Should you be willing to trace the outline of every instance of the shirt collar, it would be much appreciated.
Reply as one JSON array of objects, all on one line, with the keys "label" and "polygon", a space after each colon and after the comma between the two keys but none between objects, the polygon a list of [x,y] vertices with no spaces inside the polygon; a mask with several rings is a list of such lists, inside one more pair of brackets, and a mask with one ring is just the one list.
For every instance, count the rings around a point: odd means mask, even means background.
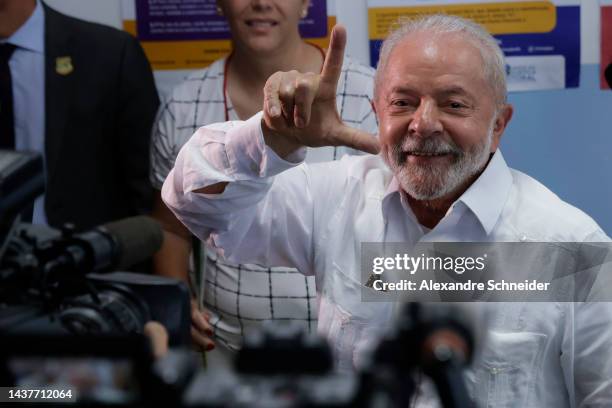
[{"label": "shirt collar", "polygon": [[496,224],[505,204],[512,185],[512,176],[500,150],[498,148],[486,168],[476,181],[470,186],[458,200],[466,205],[477,218],[488,235]]},{"label": "shirt collar", "polygon": [[[484,171],[478,178],[463,194],[457,201],[463,203],[474,215],[479,221],[488,236],[491,232],[501,214],[509,193],[512,183],[512,176],[500,150],[497,149]],[[394,196],[400,197],[400,186],[397,179],[394,175],[387,187],[383,200],[383,212],[385,212],[386,203]]]},{"label": "shirt collar", "polygon": [[25,23],[10,37],[5,41],[20,48],[26,49],[40,53],[44,53],[44,12],[40,1],[38,0],[34,11]]}]

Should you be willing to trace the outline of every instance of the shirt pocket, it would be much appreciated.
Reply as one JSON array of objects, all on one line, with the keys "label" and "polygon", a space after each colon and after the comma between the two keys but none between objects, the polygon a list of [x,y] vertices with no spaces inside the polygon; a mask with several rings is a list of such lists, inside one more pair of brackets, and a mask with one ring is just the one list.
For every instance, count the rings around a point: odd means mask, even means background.
[{"label": "shirt pocket", "polygon": [[326,276],[326,284],[321,301],[320,314],[320,323],[324,323],[324,329],[332,347],[336,366],[339,370],[347,371],[359,366],[362,359],[375,346],[390,324],[393,308],[392,304],[388,302],[362,302],[362,290],[373,291],[373,289],[366,287],[347,275],[334,263],[330,275]]},{"label": "shirt pocket", "polygon": [[478,407],[491,407],[500,408],[509,407],[540,408],[535,405],[535,389],[541,369],[542,358],[547,336],[541,333],[525,332],[518,333],[508,332],[490,331],[487,335],[487,343],[481,355],[466,374],[470,391]]}]

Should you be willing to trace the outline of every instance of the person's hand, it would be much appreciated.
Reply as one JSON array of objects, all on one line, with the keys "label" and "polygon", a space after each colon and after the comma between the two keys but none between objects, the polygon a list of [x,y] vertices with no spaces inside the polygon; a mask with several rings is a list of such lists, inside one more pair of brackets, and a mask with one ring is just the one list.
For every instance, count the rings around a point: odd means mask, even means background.
[{"label": "person's hand", "polygon": [[144,335],[150,338],[153,355],[156,359],[162,358],[168,351],[169,336],[167,331],[164,326],[160,323],[155,321],[150,321],[145,324],[143,331]]},{"label": "person's hand", "polygon": [[308,73],[304,74],[295,71],[274,73],[267,81],[264,90],[264,103],[262,127],[266,144],[282,157],[286,157],[294,151],[303,146],[317,147],[322,146],[345,146],[375,154],[379,152],[379,144],[375,136],[345,125],[342,121],[336,106],[336,90],[341,71],[346,41],[346,29],[341,26],[335,26],[332,32],[330,43],[321,74]]},{"label": "person's hand", "polygon": [[213,333],[213,329],[209,322],[210,318],[209,314],[200,310],[196,300],[192,298],[191,303],[191,334],[194,347],[202,351],[211,351],[216,346],[212,339]]}]

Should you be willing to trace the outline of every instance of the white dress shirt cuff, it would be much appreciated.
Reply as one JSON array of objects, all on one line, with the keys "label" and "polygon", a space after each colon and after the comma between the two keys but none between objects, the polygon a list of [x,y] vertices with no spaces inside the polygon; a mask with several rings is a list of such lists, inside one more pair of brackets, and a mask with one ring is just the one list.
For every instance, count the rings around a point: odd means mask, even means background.
[{"label": "white dress shirt cuff", "polygon": [[269,147],[265,145],[261,124],[263,113],[259,112],[249,119],[241,126],[230,129],[227,134],[226,150],[231,169],[232,175],[236,180],[246,180],[254,178],[271,177],[297,165],[304,161],[306,154],[306,147],[302,148],[291,154],[287,160],[280,157]]}]

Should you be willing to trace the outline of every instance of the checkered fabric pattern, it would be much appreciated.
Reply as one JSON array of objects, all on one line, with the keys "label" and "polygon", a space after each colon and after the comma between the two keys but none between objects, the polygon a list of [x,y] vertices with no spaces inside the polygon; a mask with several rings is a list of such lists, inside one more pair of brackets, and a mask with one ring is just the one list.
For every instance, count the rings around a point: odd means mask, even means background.
[{"label": "checkered fabric pattern", "polygon": [[[236,265],[219,258],[214,252],[203,249],[201,275],[192,280],[204,283],[197,288],[199,299],[211,313],[216,342],[234,351],[240,347],[245,330],[268,320],[290,320],[303,324],[307,331],[316,331],[317,313],[316,290],[313,277],[306,277],[294,269],[279,267],[265,267],[247,264]],[[193,73],[174,89],[160,108],[152,136],[151,157],[151,181],[154,187],[161,190],[162,184],[173,166],[178,152],[195,131],[202,126],[225,120],[225,107],[223,93],[223,82],[225,59],[220,59],[205,69]],[[377,122],[371,106],[374,70],[345,57],[337,92],[337,104],[339,113],[345,123],[372,133],[377,133]],[[361,154],[344,146],[309,149],[306,162],[315,162],[335,160],[346,154]],[[227,97],[229,120],[239,120],[228,96]]]}]

